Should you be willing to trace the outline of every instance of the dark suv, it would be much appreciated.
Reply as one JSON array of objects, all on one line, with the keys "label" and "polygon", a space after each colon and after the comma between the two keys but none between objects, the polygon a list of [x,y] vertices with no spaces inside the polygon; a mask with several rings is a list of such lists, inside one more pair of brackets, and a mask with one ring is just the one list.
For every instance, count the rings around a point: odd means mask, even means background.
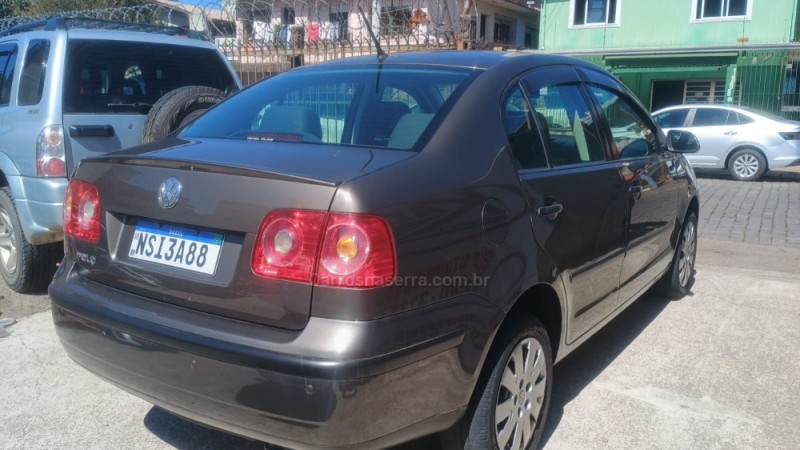
[{"label": "dark suv", "polygon": [[122,388],[180,416],[240,435],[295,448],[378,448],[440,431],[447,448],[531,448],[539,444],[554,381],[551,367],[653,286],[669,296],[684,296],[693,281],[698,204],[694,173],[681,153],[698,149],[692,134],[675,130],[664,136],[644,109],[614,77],[590,64],[563,57],[517,53],[452,52],[348,59],[290,71],[238,93],[165,141],[82,162],[69,186],[65,211],[66,257],[50,288],[55,325],[65,349],[76,362]]}]

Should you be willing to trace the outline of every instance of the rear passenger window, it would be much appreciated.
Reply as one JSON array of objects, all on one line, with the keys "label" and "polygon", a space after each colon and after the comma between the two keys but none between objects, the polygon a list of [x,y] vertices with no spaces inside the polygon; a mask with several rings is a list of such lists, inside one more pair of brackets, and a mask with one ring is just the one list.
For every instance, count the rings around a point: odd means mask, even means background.
[{"label": "rear passenger window", "polygon": [[598,102],[609,126],[614,143],[614,149],[615,157],[621,159],[627,159],[640,157],[658,153],[659,148],[655,133],[641,113],[626,99],[611,91],[597,86],[589,86],[590,90]]},{"label": "rear passenger window", "polygon": [[33,40],[29,45],[21,72],[18,99],[18,105],[34,105],[39,103],[43,94],[46,72],[47,63],[50,47],[50,42],[46,40]]},{"label": "rear passenger window", "polygon": [[576,85],[558,85],[544,87],[531,93],[530,100],[534,111],[542,121],[542,134],[548,144],[552,165],[559,166],[584,163],[605,160],[602,144],[598,136],[597,128],[584,98]]},{"label": "rear passenger window", "polygon": [[738,116],[739,124],[749,124],[755,122],[754,119],[739,113],[736,114],[737,118]]},{"label": "rear passenger window", "polygon": [[519,87],[515,87],[504,102],[504,119],[505,127],[512,153],[521,168],[526,169],[547,167],[547,162],[542,142],[535,128],[532,114],[528,103]]},{"label": "rear passenger window", "polygon": [[10,44],[5,44],[0,47],[0,106],[7,106],[10,101],[11,93],[12,89],[17,50],[16,45]]}]

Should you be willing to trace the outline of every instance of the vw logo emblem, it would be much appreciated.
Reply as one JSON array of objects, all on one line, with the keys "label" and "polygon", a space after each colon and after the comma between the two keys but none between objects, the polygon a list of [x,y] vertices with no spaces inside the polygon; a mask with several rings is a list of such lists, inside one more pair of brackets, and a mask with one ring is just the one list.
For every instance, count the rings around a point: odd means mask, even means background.
[{"label": "vw logo emblem", "polygon": [[158,193],[158,204],[164,209],[169,209],[175,206],[178,202],[181,196],[182,186],[179,180],[174,177],[170,177],[161,183]]}]

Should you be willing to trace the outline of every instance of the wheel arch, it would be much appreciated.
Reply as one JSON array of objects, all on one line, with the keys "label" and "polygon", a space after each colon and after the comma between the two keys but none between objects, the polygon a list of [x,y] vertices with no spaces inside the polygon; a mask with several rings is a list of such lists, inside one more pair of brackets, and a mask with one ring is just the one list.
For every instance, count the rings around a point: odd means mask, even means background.
[{"label": "wheel arch", "polygon": [[730,161],[733,155],[737,152],[741,150],[752,150],[757,152],[761,155],[765,162],[765,171],[769,169],[769,161],[763,149],[756,145],[752,144],[742,144],[737,146],[729,151],[725,158],[725,163],[724,168],[727,169],[729,168]]},{"label": "wheel arch", "polygon": [[501,329],[520,312],[533,315],[543,324],[550,340],[551,349],[554,361],[558,359],[557,356],[561,341],[563,326],[563,309],[561,301],[557,291],[550,284],[544,283],[538,283],[526,290],[518,299],[506,315],[501,325]]}]

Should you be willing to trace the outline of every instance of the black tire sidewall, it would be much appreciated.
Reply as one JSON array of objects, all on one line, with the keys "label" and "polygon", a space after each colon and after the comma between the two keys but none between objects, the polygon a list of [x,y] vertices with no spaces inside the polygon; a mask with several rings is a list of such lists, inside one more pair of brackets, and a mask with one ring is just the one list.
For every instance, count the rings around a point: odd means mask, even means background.
[{"label": "black tire sidewall", "polygon": [[500,391],[500,382],[507,363],[515,347],[524,339],[531,338],[537,340],[544,350],[547,382],[545,390],[545,395],[541,413],[528,449],[535,449],[541,441],[549,410],[553,381],[553,363],[551,345],[546,331],[539,321],[532,316],[515,318],[512,323],[507,324],[495,340],[496,345],[494,351],[486,361],[492,369],[488,376],[477,385],[481,389],[480,398],[472,412],[471,423],[467,440],[467,448],[476,450],[483,449],[498,449],[495,434],[495,416],[497,399]]},{"label": "black tire sidewall", "polygon": [[14,244],[16,248],[16,269],[13,273],[9,273],[6,269],[4,265],[0,263],[0,274],[5,282],[12,290],[17,291],[20,289],[23,281],[24,262],[22,257],[26,243],[23,238],[22,233],[21,224],[17,214],[15,204],[8,188],[2,188],[0,191],[0,209],[6,211],[12,223],[11,224],[14,228]]},{"label": "black tire sidewall", "polygon": [[172,133],[188,123],[187,118],[194,119],[202,113],[223,101],[225,97],[225,93],[217,89],[205,86],[186,86],[169,92],[159,99],[153,106],[147,116],[143,132],[143,143],[148,143],[156,141]]},{"label": "black tire sidewall", "polygon": [[[739,181],[756,181],[766,172],[767,166],[765,158],[759,151],[749,148],[743,148],[745,149],[740,149],[734,152],[729,161],[728,169],[732,178]],[[754,156],[758,162],[759,167],[756,173],[751,177],[745,178],[737,174],[735,170],[735,163],[736,159],[745,154],[748,154]]]},{"label": "black tire sidewall", "polygon": [[[671,290],[674,297],[685,296],[689,291],[693,283],[694,275],[694,268],[697,252],[697,220],[696,215],[692,212],[687,216],[682,228],[672,267],[671,282]],[[680,264],[681,258],[680,256],[683,243],[686,237],[686,230],[690,222],[695,224],[695,246],[692,258],[692,272],[687,282],[686,286],[681,285],[680,278]]]}]

